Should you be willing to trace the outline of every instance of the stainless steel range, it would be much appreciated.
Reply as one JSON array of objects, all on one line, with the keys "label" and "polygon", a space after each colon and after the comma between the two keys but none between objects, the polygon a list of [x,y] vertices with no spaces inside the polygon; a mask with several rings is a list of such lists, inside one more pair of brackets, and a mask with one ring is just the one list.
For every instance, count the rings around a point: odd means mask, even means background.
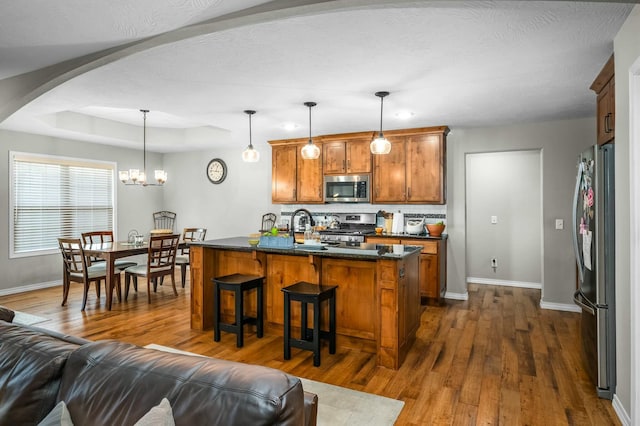
[{"label": "stainless steel range", "polygon": [[349,213],[345,214],[338,214],[332,215],[329,227],[325,230],[319,231],[322,242],[364,242],[366,235],[375,234],[376,218],[376,213]]}]

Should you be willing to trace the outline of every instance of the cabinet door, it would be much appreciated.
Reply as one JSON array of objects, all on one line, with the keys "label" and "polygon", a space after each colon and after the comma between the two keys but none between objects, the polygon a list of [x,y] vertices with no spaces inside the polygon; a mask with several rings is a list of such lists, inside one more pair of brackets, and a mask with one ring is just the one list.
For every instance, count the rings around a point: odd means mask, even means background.
[{"label": "cabinet door", "polygon": [[346,146],[345,142],[340,141],[338,142],[323,143],[324,174],[344,174],[346,170]]},{"label": "cabinet door", "polygon": [[[300,154],[297,157],[297,201],[308,203],[323,203],[323,180],[322,163],[323,165],[322,154],[318,159],[312,160],[304,160]],[[299,151],[303,145],[297,145],[295,150]]]},{"label": "cabinet door", "polygon": [[297,146],[274,146],[272,149],[272,203],[279,203],[296,202],[296,191],[297,184],[296,180],[297,174],[296,172]]},{"label": "cabinet door", "polygon": [[406,167],[405,154],[405,145],[404,138],[400,137],[387,137],[392,146],[390,153],[385,155],[374,155],[374,162],[375,172],[372,198],[374,203],[380,203],[389,202],[393,203],[402,202],[406,202],[406,180],[405,171]]},{"label": "cabinet door", "polygon": [[346,143],[346,161],[347,159],[346,169],[347,173],[355,174],[366,173],[371,173],[371,163],[370,140],[353,140]]},{"label": "cabinet door", "polygon": [[415,135],[407,137],[406,146],[407,154],[406,193],[408,202],[433,203],[443,204],[445,202],[444,195],[444,181],[445,173],[443,134],[425,134],[423,135]]},{"label": "cabinet door", "polygon": [[598,144],[603,144],[613,140],[614,136],[615,112],[614,114],[615,102],[614,96],[615,90],[613,84],[614,80],[612,79],[609,83],[605,85],[597,97],[597,116],[598,120],[597,125],[597,140]]},{"label": "cabinet door", "polygon": [[438,255],[421,253],[420,258],[420,290],[421,296],[439,300],[440,296],[440,279],[438,265]]}]

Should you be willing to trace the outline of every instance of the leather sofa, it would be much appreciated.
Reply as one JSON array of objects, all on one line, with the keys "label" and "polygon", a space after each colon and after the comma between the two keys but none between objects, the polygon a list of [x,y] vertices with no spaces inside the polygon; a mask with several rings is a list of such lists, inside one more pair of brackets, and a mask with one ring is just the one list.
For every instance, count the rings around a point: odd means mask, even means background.
[{"label": "leather sofa", "polygon": [[93,342],[39,328],[23,326],[0,320],[0,425],[36,425],[61,401],[65,401],[74,425],[132,425],[165,397],[169,400],[176,425],[315,425],[317,414],[317,396],[303,391],[300,379],[275,369],[209,358],[163,352],[113,340]]}]

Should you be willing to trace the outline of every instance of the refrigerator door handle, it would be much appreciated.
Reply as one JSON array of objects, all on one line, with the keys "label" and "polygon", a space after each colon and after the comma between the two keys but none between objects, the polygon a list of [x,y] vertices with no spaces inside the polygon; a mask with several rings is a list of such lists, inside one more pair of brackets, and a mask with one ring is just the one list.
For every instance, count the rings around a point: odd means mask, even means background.
[{"label": "refrigerator door handle", "polygon": [[582,161],[580,161],[577,175],[574,195],[573,210],[572,218],[573,224],[572,230],[573,234],[573,242],[577,265],[578,267],[579,282],[582,283],[584,279],[583,274],[583,267],[581,259],[577,230],[578,224],[577,219],[578,221],[577,214],[579,197],[580,185],[582,178],[583,171],[584,166]]},{"label": "refrigerator door handle", "polygon": [[588,312],[592,315],[596,315],[596,307],[584,296],[582,292],[578,289],[574,294],[573,298],[575,303],[583,309]]}]

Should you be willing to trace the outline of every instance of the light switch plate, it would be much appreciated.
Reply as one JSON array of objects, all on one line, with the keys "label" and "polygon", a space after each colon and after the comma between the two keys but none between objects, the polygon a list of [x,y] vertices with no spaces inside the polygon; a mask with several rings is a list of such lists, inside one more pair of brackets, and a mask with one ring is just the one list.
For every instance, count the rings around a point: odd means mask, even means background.
[{"label": "light switch plate", "polygon": [[497,224],[498,222],[498,217],[496,216],[491,216],[491,224]]},{"label": "light switch plate", "polygon": [[556,219],[555,222],[555,228],[556,230],[560,230],[564,229],[564,223],[563,219]]}]

